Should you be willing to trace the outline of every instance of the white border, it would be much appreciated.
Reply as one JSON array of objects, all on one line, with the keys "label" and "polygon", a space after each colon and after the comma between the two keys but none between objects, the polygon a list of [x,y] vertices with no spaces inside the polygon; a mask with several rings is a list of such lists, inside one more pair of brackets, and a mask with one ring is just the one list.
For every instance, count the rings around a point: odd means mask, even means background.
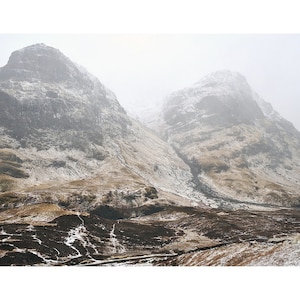
[{"label": "white border", "polygon": [[19,0],[11,0],[1,4],[0,29],[2,33],[134,33],[299,33],[299,24],[298,1],[292,0],[263,0],[206,0],[114,0],[86,0],[82,1],[74,0],[29,0],[25,1]]}]

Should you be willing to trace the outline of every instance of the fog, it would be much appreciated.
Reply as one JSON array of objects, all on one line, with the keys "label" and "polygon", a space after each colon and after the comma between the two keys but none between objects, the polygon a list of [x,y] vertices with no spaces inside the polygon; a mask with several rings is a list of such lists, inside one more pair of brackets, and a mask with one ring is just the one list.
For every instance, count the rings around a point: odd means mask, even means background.
[{"label": "fog", "polygon": [[4,66],[7,62],[11,53],[16,50],[35,43],[44,43],[58,49],[75,62],[83,66],[90,72],[98,77],[101,82],[115,93],[120,103],[126,110],[135,115],[141,113],[145,107],[158,107],[169,93],[193,84],[207,74],[214,71],[226,69],[239,72],[246,77],[251,87],[265,100],[271,103],[278,112],[300,130],[300,90],[298,82],[300,77],[300,35],[296,34],[255,34],[140,34],[132,34],[128,35],[114,34],[80,35],[76,34],[66,35],[58,34],[54,35],[46,34],[0,34],[1,49],[0,56],[0,66]]}]

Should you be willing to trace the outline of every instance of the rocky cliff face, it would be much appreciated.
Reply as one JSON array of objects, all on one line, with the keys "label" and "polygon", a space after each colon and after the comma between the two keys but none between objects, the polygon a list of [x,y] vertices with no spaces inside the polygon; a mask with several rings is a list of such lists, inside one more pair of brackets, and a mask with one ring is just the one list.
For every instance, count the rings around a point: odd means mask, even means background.
[{"label": "rocky cliff face", "polygon": [[263,114],[253,97],[253,93],[243,76],[237,73],[226,71],[213,73],[207,76],[193,86],[174,93],[169,96],[163,109],[164,119],[168,125],[177,125],[183,122],[191,122],[197,120],[205,124],[210,124],[214,126],[227,127],[239,124],[251,124],[256,120],[263,118]]},{"label": "rocky cliff face", "polygon": [[116,99],[115,95],[107,89],[93,76],[83,71],[57,50],[39,43],[15,52],[11,55],[7,65],[0,69],[1,109],[1,120],[0,126],[9,130],[9,135],[14,138],[24,147],[31,145],[38,148],[44,149],[56,146],[79,149],[85,148],[90,141],[98,145],[102,145],[104,136],[120,136],[124,135],[130,122],[125,112]]},{"label": "rocky cliff face", "polygon": [[258,202],[282,205],[299,205],[300,197],[298,188],[300,180],[300,147],[300,134],[291,124],[274,111],[271,105],[267,103],[252,91],[245,78],[238,73],[227,71],[220,71],[207,76],[192,86],[171,94],[166,100],[163,109],[163,134],[165,139],[176,149],[178,153],[190,166],[199,189],[205,191],[212,196],[216,195],[248,202]]}]

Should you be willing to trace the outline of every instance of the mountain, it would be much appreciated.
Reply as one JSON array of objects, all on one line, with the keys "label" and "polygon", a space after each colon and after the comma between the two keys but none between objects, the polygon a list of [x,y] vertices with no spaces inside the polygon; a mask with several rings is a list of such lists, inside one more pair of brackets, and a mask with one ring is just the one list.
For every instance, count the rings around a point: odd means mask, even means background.
[{"label": "mountain", "polygon": [[[162,197],[170,191],[174,196],[168,197],[178,199],[184,203],[192,203],[186,196],[193,194],[189,167],[179,158],[171,147],[137,122],[130,119],[117,100],[116,96],[97,79],[83,68],[74,63],[57,49],[41,44],[36,44],[12,53],[7,64],[0,69],[0,192],[3,192],[2,198],[8,200],[1,203],[2,207],[8,206],[13,208],[21,202],[29,204],[47,201],[64,204],[84,211],[115,201],[114,205],[135,205],[157,198],[157,189],[161,191]],[[155,192],[152,196],[147,198],[147,189]],[[184,198],[177,194],[183,194]]]},{"label": "mountain", "polygon": [[162,136],[167,140],[190,167],[199,190],[213,197],[217,197],[231,201],[238,200],[246,203],[253,202],[278,205],[295,206],[300,204],[299,184],[300,180],[300,134],[291,123],[287,121],[274,111],[271,105],[263,100],[251,89],[244,76],[238,73],[224,70],[216,72],[208,75],[190,87],[175,92],[168,96],[163,106],[160,132]]}]

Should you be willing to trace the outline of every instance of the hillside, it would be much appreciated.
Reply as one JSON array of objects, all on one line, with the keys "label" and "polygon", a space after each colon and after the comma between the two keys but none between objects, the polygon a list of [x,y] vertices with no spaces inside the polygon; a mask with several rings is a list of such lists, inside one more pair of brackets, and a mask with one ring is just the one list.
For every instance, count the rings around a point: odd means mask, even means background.
[{"label": "hillside", "polygon": [[287,121],[274,111],[271,104],[267,103],[254,92],[241,74],[228,71],[220,71],[208,75],[192,86],[173,93],[167,97],[163,107],[162,118],[159,122],[161,135],[176,150],[178,155],[190,166],[198,189],[212,196],[223,196],[229,199],[251,202],[290,206],[296,206],[300,204],[299,186],[300,178],[300,134],[291,123]]}]

